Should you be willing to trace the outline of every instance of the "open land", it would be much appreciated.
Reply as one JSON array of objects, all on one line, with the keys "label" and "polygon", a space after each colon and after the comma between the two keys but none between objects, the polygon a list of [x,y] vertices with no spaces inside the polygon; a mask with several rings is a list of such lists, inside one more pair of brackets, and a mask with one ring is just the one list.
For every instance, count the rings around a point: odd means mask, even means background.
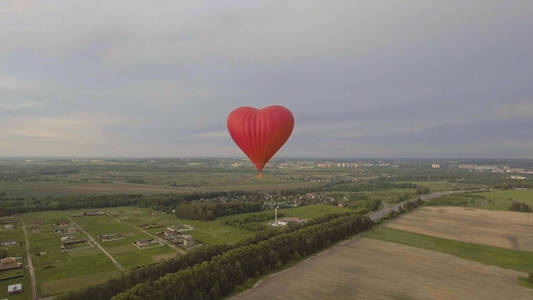
[{"label": "open land", "polygon": [[[252,236],[253,232],[222,224],[224,217],[211,221],[185,220],[177,218],[174,214],[166,213],[149,208],[129,207],[117,207],[97,210],[103,212],[103,215],[72,217],[85,210],[48,211],[27,213],[19,217],[24,219],[30,243],[30,252],[35,268],[38,293],[41,297],[61,294],[71,290],[98,284],[120,275],[124,271],[130,271],[142,266],[153,264],[165,259],[170,259],[185,252],[184,249],[163,244],[139,250],[133,243],[137,240],[151,240],[155,235],[170,226],[189,225],[194,228],[189,233],[195,241],[206,245],[235,243],[245,238]],[[304,219],[309,219],[330,213],[349,211],[332,205],[308,205],[295,208],[279,209],[286,216],[294,216]],[[30,273],[26,270],[23,277],[0,281],[0,296],[7,291],[7,284],[22,283],[26,292],[9,299],[31,299]],[[0,231],[1,238],[23,241],[24,237],[20,221],[13,231]],[[70,236],[74,239],[86,239],[90,242],[77,244],[66,252],[61,249],[61,237]],[[26,258],[23,242],[18,246],[9,249],[9,255],[22,257],[26,267]],[[121,238],[103,242],[99,239],[99,235],[112,235],[117,233]],[[153,228],[144,229],[139,226],[145,224],[154,224]],[[57,229],[73,230],[73,232],[57,233]],[[102,247],[103,251],[88,237],[92,237],[97,244]],[[109,258],[108,254],[115,260],[116,264]],[[57,225],[63,223],[63,227]]]},{"label": "open land", "polygon": [[525,213],[484,210],[454,207],[424,207],[395,219],[308,259],[292,268],[273,275],[261,281],[252,289],[235,296],[234,299],[438,299],[533,299],[533,290],[529,289],[524,279],[533,269],[533,252],[529,246],[533,236]]},{"label": "open land", "polygon": [[316,256],[284,272],[276,274],[260,283],[252,289],[234,297],[233,299],[531,299],[533,291],[519,285],[519,275],[524,277],[525,273],[482,264],[437,252],[384,241],[362,238],[355,238]]},{"label": "open land", "polygon": [[526,213],[502,211],[493,211],[477,209],[457,207],[424,207],[390,222],[385,225],[386,227],[396,229],[443,238],[473,243],[483,244],[518,250],[533,251],[533,218]]}]

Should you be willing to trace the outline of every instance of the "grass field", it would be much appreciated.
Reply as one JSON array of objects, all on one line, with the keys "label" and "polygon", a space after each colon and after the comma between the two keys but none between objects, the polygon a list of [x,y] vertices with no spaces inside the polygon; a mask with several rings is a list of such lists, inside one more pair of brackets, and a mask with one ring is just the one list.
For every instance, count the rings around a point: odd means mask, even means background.
[{"label": "grass field", "polygon": [[0,191],[10,197],[55,197],[79,195],[141,194],[149,195],[165,193],[188,193],[210,191],[231,191],[235,190],[254,191],[272,191],[316,186],[319,184],[305,180],[303,176],[292,174],[285,174],[278,172],[266,174],[263,180],[257,180],[254,172],[205,172],[159,172],[155,170],[148,172],[84,172],[79,174],[57,177],[50,177],[40,181],[0,182]]},{"label": "grass field", "polygon": [[505,268],[528,272],[533,272],[533,252],[527,251],[519,251],[479,244],[475,244],[440,238],[399,230],[384,227],[380,227],[363,234],[362,236],[406,245],[445,253],[489,265],[493,265]]},{"label": "grass field", "polygon": [[448,239],[472,243],[491,245],[497,247],[528,251],[533,251],[533,218],[526,213],[503,211],[495,211],[458,207],[425,207],[391,221],[385,224],[386,227],[396,229]]},{"label": "grass field", "polygon": [[[69,252],[64,252],[60,250],[61,245],[60,236],[55,234],[55,223],[66,218],[67,212],[62,212],[51,211],[47,212],[32,213],[24,215],[26,224],[32,224],[35,220],[39,220],[42,224],[39,233],[34,233],[30,230],[28,230],[31,245],[30,250],[35,268],[38,284],[39,293],[41,296],[58,294],[72,289],[91,285],[99,282],[103,282],[121,273],[119,271],[104,254],[95,248],[76,250]],[[82,233],[70,234],[77,238],[86,238]]]},{"label": "grass field", "polygon": [[481,184],[474,184],[457,182],[445,181],[413,181],[408,183],[413,183],[418,186],[430,188],[431,192],[449,191],[464,190],[477,190],[482,188],[486,188],[486,186]]},{"label": "grass field", "polygon": [[73,218],[73,220],[88,232],[92,236],[96,238],[100,235],[119,233],[123,234],[124,239],[100,243],[105,249],[109,251],[118,262],[128,271],[140,266],[152,264],[158,262],[162,256],[170,258],[176,256],[176,251],[166,245],[154,248],[138,250],[133,244],[136,240],[151,239],[152,237],[140,231],[138,227],[132,226],[128,224],[120,222],[110,216],[104,215],[102,216],[81,217]]},{"label": "grass field", "polygon": [[524,287],[520,286],[518,276],[525,276],[525,273],[482,264],[442,253],[379,240],[364,238],[354,238],[309,259],[288,270],[274,275],[260,282],[257,286],[232,298],[234,299],[439,299],[531,299],[533,291]]},{"label": "grass field", "polygon": [[493,207],[490,209],[508,210],[512,202],[515,201],[522,202],[527,204],[531,207],[533,207],[533,190],[529,189],[530,190],[495,190],[487,192],[479,193],[477,194],[494,201]]},{"label": "grass field", "polygon": [[[159,223],[164,228],[147,229],[151,233],[155,233],[159,231],[163,231],[165,227],[175,225],[182,225],[186,224],[194,227],[194,230],[190,233],[194,239],[209,245],[215,244],[234,243],[253,235],[253,233],[245,230],[222,224],[225,219],[236,215],[224,217],[211,221],[204,221],[181,219],[177,218],[172,214],[167,214],[147,208],[125,207],[105,209],[106,212],[125,223],[136,226],[143,224]],[[294,216],[305,219],[309,219],[331,213],[351,211],[349,209],[328,205],[308,205],[295,208],[280,209],[279,211],[283,212],[284,216]]]},{"label": "grass field", "polygon": [[511,205],[514,201],[525,203],[531,207],[533,207],[533,190],[495,190],[491,191],[474,193],[460,193],[444,196],[431,202],[431,206],[459,206],[477,208],[492,210],[510,210]]}]

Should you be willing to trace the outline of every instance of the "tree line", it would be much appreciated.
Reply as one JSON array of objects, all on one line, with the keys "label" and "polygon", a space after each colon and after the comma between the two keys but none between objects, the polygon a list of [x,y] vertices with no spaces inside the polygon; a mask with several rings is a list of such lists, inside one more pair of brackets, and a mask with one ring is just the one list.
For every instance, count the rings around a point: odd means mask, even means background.
[{"label": "tree line", "polygon": [[[259,231],[263,230],[268,226],[266,221],[270,220],[274,220],[275,216],[275,212],[267,212],[263,213],[258,213],[240,216],[236,216],[222,220],[221,224],[231,226],[242,229],[250,231]],[[283,217],[284,215],[282,212],[278,213],[278,217]]]},{"label": "tree line", "polygon": [[263,202],[234,201],[232,202],[219,203],[215,202],[182,204],[177,207],[176,214],[178,218],[198,220],[213,220],[221,216],[253,212],[259,211],[263,209]]},{"label": "tree line", "polygon": [[532,212],[532,210],[530,206],[529,206],[525,203],[515,201],[511,204],[510,209],[511,211],[526,212]]},{"label": "tree line", "polygon": [[143,267],[124,274],[107,282],[86,288],[72,291],[62,296],[58,296],[58,300],[107,300],[121,292],[123,292],[139,283],[155,281],[166,274],[173,273],[206,261],[210,260],[214,257],[230,250],[250,245],[256,244],[262,241],[267,240],[279,234],[293,232],[306,227],[324,223],[337,218],[354,214],[350,213],[332,213],[320,217],[314,218],[303,224],[295,226],[285,227],[272,227],[260,232],[258,232],[251,237],[243,240],[231,245],[220,245],[204,246],[191,251],[184,255],[152,265]]},{"label": "tree line", "polygon": [[101,208],[123,206],[129,206],[150,207],[164,211],[170,211],[182,203],[190,202],[202,199],[212,199],[222,197],[229,199],[240,197],[246,197],[252,199],[257,199],[262,196],[258,193],[247,192],[239,191],[232,191],[228,192],[213,192],[182,194],[164,194],[154,195],[132,194],[98,195],[88,195],[57,197],[33,197],[29,198],[21,197],[10,197],[4,192],[0,192],[0,201],[2,204],[0,207],[0,216],[4,216],[35,211],[56,210],[65,210],[91,208]]},{"label": "tree line", "polygon": [[182,270],[178,272],[168,274],[153,282],[141,283],[131,289],[112,298],[116,300],[168,299],[219,299],[229,294],[238,286],[252,278],[256,278],[273,270],[277,269],[293,260],[300,260],[302,256],[307,256],[348,237],[366,230],[374,224],[366,217],[354,215],[333,219],[329,222],[307,227],[293,232],[281,234],[255,244],[245,246],[230,250],[207,261]]}]

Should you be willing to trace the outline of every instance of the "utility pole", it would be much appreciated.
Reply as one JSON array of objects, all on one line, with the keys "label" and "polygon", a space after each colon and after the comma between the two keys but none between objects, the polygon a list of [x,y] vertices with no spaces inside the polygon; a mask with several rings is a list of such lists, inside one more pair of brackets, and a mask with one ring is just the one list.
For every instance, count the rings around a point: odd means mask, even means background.
[{"label": "utility pole", "polygon": [[279,203],[276,203],[275,212],[275,223],[274,221],[275,226],[278,226],[277,216],[277,212],[279,207]]}]

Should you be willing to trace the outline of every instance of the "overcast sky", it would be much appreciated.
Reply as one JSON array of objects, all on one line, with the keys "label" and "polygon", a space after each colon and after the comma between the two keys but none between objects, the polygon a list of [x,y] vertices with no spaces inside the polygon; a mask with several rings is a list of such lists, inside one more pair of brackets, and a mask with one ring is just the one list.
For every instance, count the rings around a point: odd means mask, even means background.
[{"label": "overcast sky", "polygon": [[295,131],[280,153],[280,157],[412,157],[533,158],[533,0],[493,1],[485,0],[405,1],[331,1],[250,1],[134,1],[0,0],[0,156],[164,157],[203,156],[240,156],[241,152],[232,142],[226,130],[226,119],[231,110],[242,105],[261,107],[276,104],[287,106],[295,115]]}]

